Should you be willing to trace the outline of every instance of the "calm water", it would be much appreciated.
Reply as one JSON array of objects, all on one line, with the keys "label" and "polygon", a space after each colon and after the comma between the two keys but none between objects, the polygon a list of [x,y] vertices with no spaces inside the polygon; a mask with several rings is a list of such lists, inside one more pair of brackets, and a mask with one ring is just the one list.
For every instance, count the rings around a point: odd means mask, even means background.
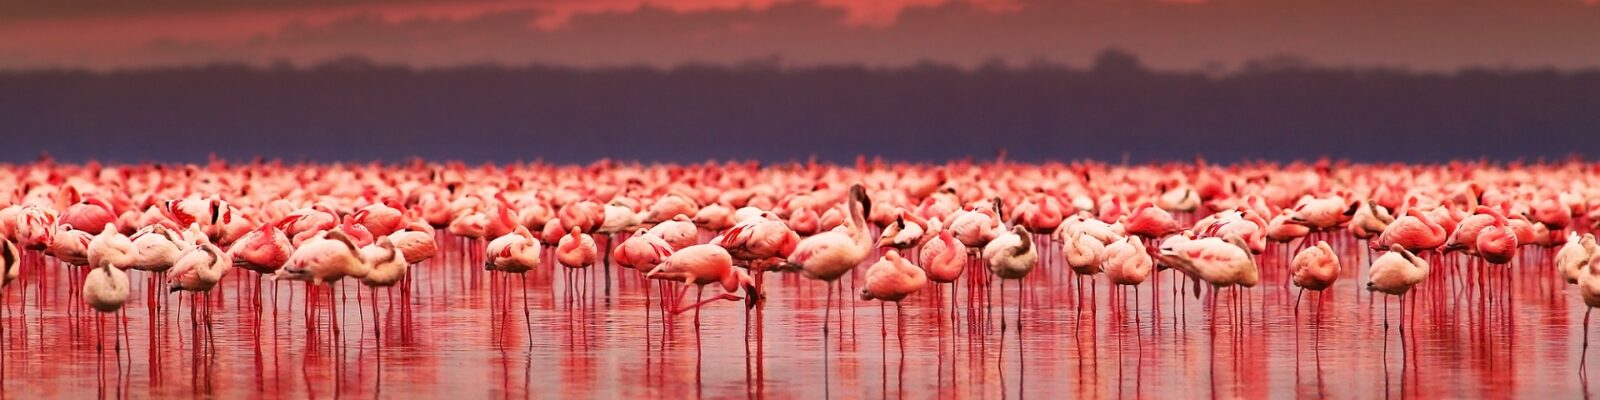
[{"label": "calm water", "polygon": [[[894,306],[857,300],[849,277],[841,282],[848,305],[833,309],[829,336],[823,333],[826,285],[777,273],[766,275],[767,302],[748,314],[740,302],[717,302],[704,308],[697,331],[692,312],[672,317],[664,326],[654,300],[661,295],[630,270],[616,274],[608,301],[600,271],[570,287],[563,268],[530,274],[526,299],[518,280],[497,281],[456,254],[415,266],[410,298],[379,289],[376,321],[371,292],[347,281],[338,289],[338,337],[332,331],[330,301],[321,296],[308,315],[304,284],[264,281],[260,311],[254,306],[256,274],[234,270],[210,298],[211,326],[193,324],[189,295],[160,293],[155,317],[146,298],[146,275],[133,271],[134,299],[126,309],[127,342],[119,355],[113,344],[115,318],[104,319],[105,352],[97,351],[95,314],[82,307],[68,268],[30,263],[23,281],[5,289],[3,395],[16,398],[206,396],[227,398],[388,397],[729,398],[1060,398],[1064,395],[1117,398],[1454,397],[1534,397],[1588,395],[1578,370],[1584,306],[1551,268],[1548,254],[1530,251],[1507,272],[1479,275],[1461,267],[1441,267],[1406,303],[1406,338],[1399,336],[1401,303],[1359,291],[1367,253],[1354,241],[1342,246],[1345,270],[1339,284],[1320,296],[1307,292],[1296,316],[1293,289],[1286,288],[1278,249],[1263,255],[1264,284],[1237,294],[1225,290],[1213,310],[1165,271],[1158,281],[1120,295],[1104,285],[1080,291],[1069,271],[1051,264],[1035,271],[1019,293],[1013,284],[989,294],[995,308],[971,301],[973,283],[958,282],[956,322],[951,322],[950,286],[931,287],[904,302],[898,325]],[[1024,296],[1020,333],[1014,330],[1018,295]],[[1002,298],[1008,330],[1000,330]],[[592,293],[568,291],[593,285]],[[524,323],[524,300],[532,321]]]}]

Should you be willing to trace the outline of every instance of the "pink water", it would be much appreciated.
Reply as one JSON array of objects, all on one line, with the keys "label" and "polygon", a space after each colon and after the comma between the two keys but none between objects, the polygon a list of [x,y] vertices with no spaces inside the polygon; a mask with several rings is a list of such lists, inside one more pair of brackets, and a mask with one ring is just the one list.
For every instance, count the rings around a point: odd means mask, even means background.
[{"label": "pink water", "polygon": [[[1001,298],[1007,319],[1015,319],[1016,286],[992,294],[996,308],[984,324],[985,306],[968,309],[969,283],[959,282],[958,322],[950,322],[949,286],[927,289],[903,302],[904,326],[897,326],[892,304],[881,322],[880,304],[855,300],[850,277],[841,282],[851,306],[835,311],[831,335],[822,334],[826,286],[794,276],[766,275],[767,302],[748,314],[740,302],[718,302],[704,308],[697,339],[693,312],[673,317],[667,332],[633,271],[618,271],[607,301],[601,273],[593,272],[593,302],[568,304],[564,272],[552,269],[527,277],[531,328],[524,323],[522,290],[516,280],[507,288],[459,256],[415,265],[410,298],[379,290],[382,340],[374,340],[371,292],[353,282],[343,282],[337,339],[324,310],[308,331],[304,283],[265,282],[260,313],[252,304],[254,274],[234,270],[211,297],[212,330],[191,323],[188,295],[170,294],[153,320],[145,299],[146,275],[133,271],[134,299],[126,308],[127,346],[119,355],[113,345],[112,317],[105,319],[104,352],[97,351],[95,314],[81,307],[67,268],[31,261],[21,282],[5,288],[3,396],[20,398],[101,396],[127,398],[205,396],[231,398],[419,396],[469,398],[555,397],[562,398],[987,398],[1066,397],[1226,398],[1533,397],[1588,394],[1578,368],[1584,306],[1552,270],[1548,254],[1529,249],[1506,273],[1477,275],[1460,266],[1439,266],[1414,296],[1404,343],[1398,331],[1401,303],[1358,290],[1367,256],[1354,241],[1342,247],[1345,270],[1339,283],[1321,297],[1307,292],[1297,317],[1277,250],[1262,256],[1263,285],[1241,292],[1239,306],[1226,290],[1214,312],[1177,284],[1172,271],[1117,299],[1101,279],[1093,305],[1076,303],[1075,279],[1060,265],[1044,265],[1025,281],[1021,331],[1000,331]],[[1391,329],[1383,327],[1386,306]]]}]

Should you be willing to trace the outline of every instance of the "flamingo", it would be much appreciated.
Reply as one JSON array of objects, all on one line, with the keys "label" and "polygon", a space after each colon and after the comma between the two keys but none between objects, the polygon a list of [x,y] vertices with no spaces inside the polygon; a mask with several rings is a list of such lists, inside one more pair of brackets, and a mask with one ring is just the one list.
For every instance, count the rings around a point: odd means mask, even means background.
[{"label": "flamingo", "polygon": [[374,288],[394,286],[405,275],[409,262],[404,258],[404,254],[398,250],[388,236],[379,236],[373,244],[365,246],[359,249],[359,253],[364,264],[368,266],[368,271],[363,275],[357,277],[363,285]]},{"label": "flamingo", "polygon": [[57,225],[46,249],[48,253],[63,262],[76,266],[84,266],[89,264],[88,257],[88,243],[93,239],[93,235],[85,231],[75,229],[70,225]]},{"label": "flamingo", "polygon": [[[722,300],[738,301],[745,300],[747,309],[755,306],[761,295],[752,278],[744,271],[733,268],[731,256],[727,250],[719,246],[708,244],[703,244],[688,247],[669,256],[666,260],[646,274],[647,278],[681,282],[685,284],[676,298],[682,298],[691,285],[697,288],[697,302],[686,307],[673,309],[672,314],[680,314],[690,309],[696,310],[695,323],[697,330],[700,325],[699,308],[711,302]],[[710,299],[702,300],[704,285],[718,282],[726,293]],[[747,296],[742,298],[732,293],[742,288]]]},{"label": "flamingo", "polygon": [[1578,282],[1579,294],[1586,306],[1584,321],[1584,332],[1580,357],[1580,372],[1586,366],[1590,315],[1593,309],[1600,306],[1600,265],[1595,258],[1591,258],[1584,267],[1584,271],[1579,273]]},{"label": "flamingo", "polygon": [[938,283],[952,283],[962,274],[964,267],[964,255],[968,252],[961,242],[957,241],[949,231],[941,230],[934,240],[928,241],[920,251],[920,265],[926,269],[928,278]]},{"label": "flamingo", "polygon": [[1178,187],[1170,189],[1162,189],[1160,194],[1157,199],[1157,205],[1159,209],[1171,212],[1191,212],[1199,208],[1201,201],[1200,196],[1192,188],[1186,187]]},{"label": "flamingo", "polygon": [[1379,235],[1378,240],[1371,242],[1371,248],[1375,250],[1389,248],[1397,244],[1412,252],[1435,249],[1443,245],[1447,239],[1445,230],[1442,225],[1425,216],[1415,208],[1408,208],[1403,216],[1397,218]]},{"label": "flamingo", "polygon": [[542,245],[527,228],[519,225],[512,233],[496,238],[488,243],[486,247],[486,260],[484,266],[486,270],[520,274],[529,271],[541,264]]},{"label": "flamingo", "polygon": [[1296,239],[1308,236],[1310,232],[1310,227],[1302,224],[1290,223],[1290,217],[1286,214],[1280,214],[1270,220],[1267,225],[1265,235],[1268,240],[1281,243],[1288,243]]},{"label": "flamingo", "polygon": [[1289,217],[1287,222],[1306,226],[1314,231],[1328,231],[1351,220],[1360,208],[1360,202],[1347,202],[1339,196],[1324,198],[1307,198],[1294,208],[1284,213]]},{"label": "flamingo", "polygon": [[294,249],[288,236],[273,224],[262,224],[259,228],[245,235],[228,248],[228,253],[232,259],[234,266],[250,270],[262,275],[272,275],[287,262]]},{"label": "flamingo", "polygon": [[684,214],[677,214],[666,220],[660,221],[646,231],[670,244],[675,251],[698,243],[699,235],[696,225]]},{"label": "flamingo", "polygon": [[954,234],[957,240],[961,241],[969,250],[978,250],[984,248],[990,241],[1006,232],[1000,213],[1001,202],[997,199],[993,201],[989,207],[976,206],[954,217],[948,227]]},{"label": "flamingo", "polygon": [[727,232],[711,241],[729,251],[734,259],[751,267],[759,272],[768,264],[768,260],[783,260],[794,254],[801,240],[796,232],[788,228],[774,213],[762,212],[758,215],[744,220],[732,226]]},{"label": "flamingo", "polygon": [[[1015,280],[1017,284],[1017,293],[1019,297],[1017,307],[1017,331],[1021,332],[1021,301],[1025,298],[1022,289],[1022,281],[1037,265],[1037,255],[1032,239],[1032,233],[1028,231],[1026,227],[1019,225],[1006,234],[1001,235],[988,243],[983,249],[983,258],[988,261],[990,272],[1003,280]],[[1002,312],[1002,332],[1006,329],[1005,318]],[[1004,308],[1003,289],[1002,291],[1001,309]]]},{"label": "flamingo", "polygon": [[[336,290],[335,283],[347,276],[360,279],[369,273],[370,267],[362,258],[359,248],[341,230],[322,232],[309,238],[293,252],[286,264],[273,275],[275,280],[297,280],[306,281],[313,286],[328,285]],[[342,331],[337,318],[339,313],[334,291],[330,290],[328,296],[332,309],[331,315],[335,337]]]},{"label": "flamingo", "polygon": [[[208,328],[212,321],[208,301],[202,298],[222,279],[232,265],[232,261],[228,255],[211,243],[202,240],[180,256],[168,273],[169,292],[187,291],[191,293],[192,310],[199,309]],[[192,312],[191,319],[194,323],[198,322]]]},{"label": "flamingo", "polygon": [[1163,262],[1178,270],[1191,278],[1195,285],[1195,297],[1200,295],[1199,284],[1202,280],[1212,286],[1210,303],[1214,309],[1217,299],[1218,291],[1223,288],[1253,287],[1259,283],[1259,270],[1250,256],[1247,244],[1240,237],[1231,237],[1225,240],[1220,238],[1211,237],[1191,240],[1187,240],[1172,244],[1163,244],[1159,250]]},{"label": "flamingo", "polygon": [[651,203],[644,221],[648,223],[657,224],[674,219],[679,215],[689,216],[695,215],[701,210],[696,201],[688,196],[678,193],[668,193],[659,197],[655,202]]},{"label": "flamingo", "polygon": [[[253,285],[256,298],[254,305],[259,309],[261,305],[261,277],[271,276],[286,263],[294,250],[290,238],[274,224],[263,224],[239,238],[228,248],[227,253],[232,260],[233,266],[251,271],[257,274],[250,284]],[[276,296],[276,283],[274,283],[274,296]]]},{"label": "flamingo", "polygon": [[573,226],[569,231],[568,235],[561,237],[555,250],[556,259],[561,265],[566,266],[569,279],[568,286],[569,293],[574,286],[570,280],[575,270],[587,268],[595,264],[598,260],[598,249],[593,238],[583,234],[579,226]]},{"label": "flamingo", "polygon": [[1492,208],[1484,206],[1478,206],[1474,214],[1463,219],[1457,223],[1454,230],[1450,232],[1444,246],[1444,251],[1462,251],[1471,255],[1477,255],[1478,236],[1487,228],[1497,222]]},{"label": "flamingo", "polygon": [[[374,319],[374,333],[375,341],[381,344],[381,326],[379,322],[377,288],[387,288],[393,286],[406,276],[409,263],[402,252],[396,249],[389,236],[378,236],[374,243],[359,249],[362,262],[368,266],[367,273],[359,277],[360,283],[369,288],[372,295],[372,312]],[[525,228],[517,227],[525,232]]]},{"label": "flamingo", "polygon": [[1394,218],[1386,209],[1369,201],[1363,200],[1358,202],[1358,208],[1351,218],[1347,226],[1351,234],[1359,239],[1368,240],[1382,233],[1389,224],[1393,222]]},{"label": "flamingo", "polygon": [[1337,254],[1325,241],[1319,241],[1315,246],[1306,248],[1297,253],[1292,260],[1291,268],[1293,272],[1292,283],[1301,289],[1296,296],[1296,310],[1298,313],[1298,306],[1300,295],[1307,289],[1320,292],[1330,287],[1337,281],[1341,268]]},{"label": "flamingo", "polygon": [[218,283],[226,273],[232,262],[228,255],[215,246],[209,243],[199,244],[183,253],[175,263],[169,273],[170,292],[184,291],[197,292],[208,291]]},{"label": "flamingo", "polygon": [[966,263],[967,248],[959,241],[955,240],[950,231],[941,229],[935,238],[926,242],[919,251],[919,265],[925,269],[927,278],[936,283],[951,284],[951,319],[953,324],[956,317],[955,307],[957,286],[953,284],[963,273]]},{"label": "flamingo", "polygon": [[25,205],[21,210],[17,211],[14,230],[17,244],[25,249],[34,250],[46,250],[56,229],[57,213],[52,209],[35,205]]},{"label": "flamingo", "polygon": [[732,226],[736,221],[732,220],[733,210],[721,204],[712,204],[701,208],[693,215],[692,220],[696,226],[706,230],[715,232],[724,230]]},{"label": "flamingo", "polygon": [[[636,270],[643,276],[665,261],[672,254],[679,249],[675,249],[667,240],[641,229],[636,234],[624,241],[613,250],[613,257],[620,266]],[[648,302],[649,291],[646,287],[646,301]]]},{"label": "flamingo", "polygon": [[[860,293],[860,297],[863,301],[878,300],[882,302],[894,302],[896,306],[897,322],[897,329],[903,341],[904,333],[903,315],[901,311],[901,300],[925,286],[927,281],[926,275],[922,268],[901,257],[897,250],[889,250],[881,259],[870,266],[866,272],[866,282]],[[886,338],[886,323],[884,327]]]},{"label": "flamingo", "polygon": [[1153,207],[1146,204],[1137,208],[1123,221],[1124,229],[1128,234],[1137,236],[1147,239],[1157,239],[1184,230],[1168,211],[1157,207]]},{"label": "flamingo", "polygon": [[1121,240],[1105,246],[1101,269],[1106,275],[1110,283],[1117,285],[1138,285],[1148,279],[1153,268],[1153,262],[1142,242],[1131,235]]},{"label": "flamingo", "polygon": [[[1394,243],[1389,246],[1389,251],[1374,261],[1369,268],[1369,275],[1367,285],[1367,290],[1391,295],[1400,296],[1402,302],[1401,315],[1402,323],[1404,319],[1404,295],[1428,276],[1430,269],[1430,264],[1413,253],[1400,243]],[[1386,333],[1389,325],[1386,316],[1384,325]],[[1404,338],[1404,323],[1399,327]]]},{"label": "flamingo", "polygon": [[[82,291],[82,300],[93,309],[101,313],[97,318],[97,338],[103,338],[104,315],[120,311],[130,296],[130,284],[128,276],[120,269],[116,268],[113,263],[108,262],[100,264],[94,268],[85,276]],[[120,353],[122,341],[119,328],[117,338],[116,350]],[[103,339],[101,339],[101,344],[97,344],[97,349],[103,352]],[[121,325],[114,321],[113,325],[115,329]],[[114,227],[108,230],[116,231]]]},{"label": "flamingo", "polygon": [[[797,244],[793,252],[788,258],[788,263],[799,266],[805,277],[826,282],[828,286],[828,300],[825,305],[831,310],[833,294],[838,279],[863,262],[871,251],[872,242],[866,226],[865,215],[870,214],[871,202],[861,184],[853,184],[849,190],[849,196],[846,200],[850,216],[840,228],[806,238]],[[824,336],[828,333],[827,319],[831,317],[825,312],[823,328]]]},{"label": "flamingo", "polygon": [[1557,268],[1569,284],[1577,284],[1590,259],[1600,252],[1600,247],[1596,246],[1595,235],[1586,233],[1580,238],[1575,230],[1568,233],[1568,239],[1558,252],[1555,259]]},{"label": "flamingo", "polygon": [[1064,219],[1063,207],[1057,197],[1046,195],[1040,195],[1041,200],[1025,208],[1019,206],[1016,211],[1018,223],[1028,228],[1029,231],[1047,235],[1052,234],[1060,227]]},{"label": "flamingo", "polygon": [[[115,229],[116,216],[111,205],[103,199],[97,198],[85,198],[67,207],[60,214],[59,223],[69,225],[89,228],[84,231],[93,234],[100,234],[107,225]],[[71,189],[69,184],[65,189]]]},{"label": "flamingo", "polygon": [[360,250],[344,233],[337,230],[332,230],[314,236],[290,253],[290,261],[283,263],[283,267],[273,276],[279,280],[303,280],[314,285],[337,282],[345,277],[365,277],[368,267],[362,260]]},{"label": "flamingo", "polygon": [[86,249],[86,256],[89,266],[96,267],[106,264],[126,265],[133,258],[135,250],[133,243],[129,238],[118,231],[113,223],[107,222],[100,231],[90,241]]},{"label": "flamingo", "polygon": [[1504,264],[1510,262],[1515,257],[1519,241],[1516,233],[1512,232],[1510,224],[1504,216],[1491,209],[1487,211],[1493,218],[1493,223],[1481,229],[1480,233],[1476,237],[1476,247],[1478,255],[1491,264]]},{"label": "flamingo", "polygon": [[419,263],[431,258],[437,254],[437,244],[434,228],[424,221],[417,220],[410,222],[405,228],[387,235],[396,248],[400,250],[407,261],[414,264]]},{"label": "flamingo", "polygon": [[877,247],[887,247],[902,250],[908,249],[921,245],[925,237],[924,226],[916,223],[906,221],[906,214],[903,209],[892,224],[886,225],[877,243]]},{"label": "flamingo", "polygon": [[374,236],[386,236],[404,228],[407,224],[406,217],[398,205],[391,205],[394,203],[376,202],[358,209],[352,217],[354,222],[361,225]]}]

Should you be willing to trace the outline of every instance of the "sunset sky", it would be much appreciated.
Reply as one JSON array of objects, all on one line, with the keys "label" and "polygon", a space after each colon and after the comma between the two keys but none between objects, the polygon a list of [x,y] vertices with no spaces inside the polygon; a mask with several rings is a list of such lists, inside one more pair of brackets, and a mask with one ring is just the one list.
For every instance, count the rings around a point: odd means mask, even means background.
[{"label": "sunset sky", "polygon": [[430,67],[488,63],[517,65],[535,63],[580,66],[639,64],[670,66],[689,62],[734,63],[755,59],[797,66],[852,63],[897,67],[925,60],[971,67],[997,57],[1018,65],[1038,60],[1084,66],[1101,49],[1114,46],[1140,55],[1148,66],[1165,69],[1227,69],[1248,60],[1290,53],[1323,65],[1396,66],[1427,70],[1450,70],[1468,66],[1585,68],[1600,66],[1600,0],[883,0],[543,0],[523,3],[491,0],[237,0],[74,0],[52,1],[0,0],[0,69],[55,67],[106,69],[197,64],[223,61],[261,64],[282,60],[304,65],[353,54],[388,63]]}]

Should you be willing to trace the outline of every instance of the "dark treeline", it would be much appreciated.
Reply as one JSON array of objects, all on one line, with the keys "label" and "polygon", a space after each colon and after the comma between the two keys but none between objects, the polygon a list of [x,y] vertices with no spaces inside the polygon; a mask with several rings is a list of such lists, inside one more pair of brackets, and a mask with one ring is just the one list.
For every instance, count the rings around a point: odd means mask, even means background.
[{"label": "dark treeline", "polygon": [[467,67],[423,71],[350,60],[303,68],[226,65],[96,73],[80,71],[0,71],[0,161],[29,161],[46,151],[63,160],[202,161],[211,153],[236,160],[262,156],[296,160],[396,160],[415,155],[436,159],[584,162],[603,157],[657,161],[751,158],[775,161],[802,159],[814,154],[823,160],[848,161],[860,153],[893,159],[938,161],[968,157],[989,158],[1002,147],[1018,160],[1089,158],[1115,161],[1128,154],[1132,160],[1189,159],[1200,153],[1213,160],[1314,158],[1321,155],[1358,160],[1430,161],[1454,158],[1531,159],[1600,152],[1600,71],[1468,70],[1446,74],[1384,69],[1332,69],[1260,63],[1226,74],[1155,72],[1144,69],[1133,56],[1109,51],[1087,70],[1056,66],[1001,67],[964,70],[935,65],[885,69],[854,67],[782,68],[764,65],[655,68]]}]

